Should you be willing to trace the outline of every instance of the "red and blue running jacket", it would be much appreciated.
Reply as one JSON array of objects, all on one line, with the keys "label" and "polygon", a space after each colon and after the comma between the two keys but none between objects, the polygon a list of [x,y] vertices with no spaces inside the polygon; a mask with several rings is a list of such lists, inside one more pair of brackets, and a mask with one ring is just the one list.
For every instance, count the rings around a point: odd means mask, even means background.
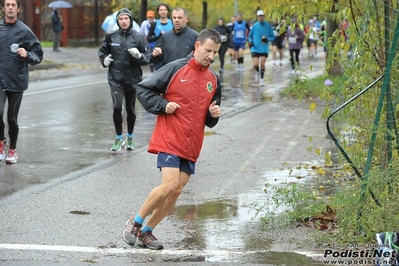
[{"label": "red and blue running jacket", "polygon": [[[172,154],[191,161],[196,162],[199,156],[201,150],[204,137],[204,130],[205,126],[212,128],[218,123],[219,118],[213,118],[208,110],[210,105],[214,100],[219,106],[221,101],[221,84],[218,77],[209,66],[205,67],[200,64],[196,61],[192,53],[185,58],[179,59],[169,63],[150,75],[137,85],[137,96],[139,101],[148,112],[158,115],[153,133],[149,144],[148,151],[156,154],[160,152]],[[166,106],[170,102],[177,102],[181,107],[172,114],[166,114],[165,110]]]}]

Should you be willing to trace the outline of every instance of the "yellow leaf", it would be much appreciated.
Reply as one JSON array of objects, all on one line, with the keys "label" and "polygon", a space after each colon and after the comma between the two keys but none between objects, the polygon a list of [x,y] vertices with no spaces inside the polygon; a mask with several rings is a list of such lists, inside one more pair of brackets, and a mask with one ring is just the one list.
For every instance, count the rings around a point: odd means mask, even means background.
[{"label": "yellow leaf", "polygon": [[321,175],[325,175],[325,170],[321,168],[320,167],[317,171],[317,173]]},{"label": "yellow leaf", "polygon": [[316,106],[316,104],[315,103],[311,103],[310,106],[310,111],[313,112],[315,110]]}]

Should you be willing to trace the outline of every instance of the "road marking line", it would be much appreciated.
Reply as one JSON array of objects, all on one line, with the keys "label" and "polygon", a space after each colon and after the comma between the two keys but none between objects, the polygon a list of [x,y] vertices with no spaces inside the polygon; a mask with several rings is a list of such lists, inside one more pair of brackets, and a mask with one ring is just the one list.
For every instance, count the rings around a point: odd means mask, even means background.
[{"label": "road marking line", "polygon": [[26,96],[38,94],[50,92],[53,92],[68,89],[85,86],[90,85],[98,84],[103,83],[108,81],[106,80],[104,81],[93,82],[89,83],[79,84],[68,86],[57,88],[40,91],[34,92],[30,92],[24,93],[24,96]]},{"label": "road marking line", "polygon": [[[59,251],[74,252],[91,253],[114,254],[124,254],[128,253],[141,254],[146,254],[155,252],[155,250],[148,249],[142,248],[106,248],[90,247],[70,246],[48,245],[24,244],[0,244],[0,249],[7,250],[26,250],[49,251]],[[167,255],[186,255],[209,256],[219,256],[240,255],[260,253],[266,253],[266,250],[250,251],[241,251],[219,250],[170,250],[164,249],[157,252]]]}]

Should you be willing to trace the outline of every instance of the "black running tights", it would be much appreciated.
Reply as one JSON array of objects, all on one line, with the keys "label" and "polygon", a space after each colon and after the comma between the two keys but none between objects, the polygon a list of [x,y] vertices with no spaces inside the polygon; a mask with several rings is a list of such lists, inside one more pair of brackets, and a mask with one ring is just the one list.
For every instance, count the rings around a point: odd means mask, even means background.
[{"label": "black running tights", "polygon": [[[299,59],[300,49],[289,49],[290,58],[291,64],[291,66],[293,70],[298,66],[299,66]],[[295,53],[295,57],[294,55]]]},{"label": "black running tights", "polygon": [[225,58],[225,54],[228,48],[228,45],[225,45],[223,42],[218,52],[219,55],[220,67],[221,68],[223,69],[224,67]]},{"label": "black running tights", "polygon": [[17,121],[19,111],[22,99],[23,92],[12,92],[0,90],[0,141],[5,140],[5,124],[3,118],[5,107],[6,100],[8,100],[7,120],[9,129],[8,132],[10,140],[10,148],[16,149],[17,142],[19,131],[19,127]]},{"label": "black running tights", "polygon": [[115,129],[117,135],[122,135],[123,133],[122,127],[123,123],[122,109],[123,99],[125,97],[125,107],[127,115],[127,134],[133,134],[136,117],[135,109],[136,97],[136,89],[124,90],[118,87],[110,87],[113,104],[113,118]]}]

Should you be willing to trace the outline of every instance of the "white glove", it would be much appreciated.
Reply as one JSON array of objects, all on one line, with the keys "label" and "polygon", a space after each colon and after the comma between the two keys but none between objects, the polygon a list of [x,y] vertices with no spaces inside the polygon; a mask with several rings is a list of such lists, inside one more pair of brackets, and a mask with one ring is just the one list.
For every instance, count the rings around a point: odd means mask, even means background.
[{"label": "white glove", "polygon": [[142,55],[137,48],[132,48],[128,49],[128,51],[134,58],[139,59],[143,56]]},{"label": "white glove", "polygon": [[114,60],[112,59],[112,55],[110,53],[104,60],[104,64],[107,68]]}]

